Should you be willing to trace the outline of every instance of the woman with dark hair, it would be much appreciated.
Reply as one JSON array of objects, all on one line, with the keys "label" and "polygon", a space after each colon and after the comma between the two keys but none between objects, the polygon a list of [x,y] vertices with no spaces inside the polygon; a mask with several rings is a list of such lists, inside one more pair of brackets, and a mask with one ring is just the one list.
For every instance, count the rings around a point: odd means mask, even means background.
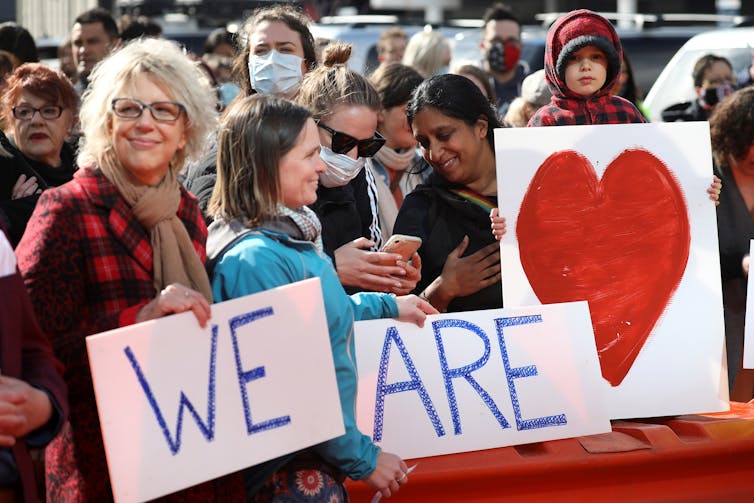
[{"label": "woman with dark hair", "polygon": [[314,38],[309,29],[310,19],[290,5],[275,5],[255,10],[243,27],[247,42],[234,62],[233,72],[236,77],[243,96],[248,96],[254,93],[273,94],[288,98],[294,97],[297,93],[304,75],[315,67],[317,61]]},{"label": "woman with dark hair", "polygon": [[425,182],[431,171],[416,147],[417,145],[407,121],[406,110],[412,93],[424,79],[416,70],[400,63],[391,62],[380,65],[371,75],[370,80],[379,95],[382,107],[378,115],[377,130],[387,141],[365,165],[371,171],[375,179],[378,196],[378,209],[383,240],[387,240],[392,234],[392,229],[399,209],[405,196],[417,186]]},{"label": "woman with dark hair", "polygon": [[[314,39],[309,29],[309,19],[290,5],[273,5],[256,9],[247,20],[238,39],[246,41],[233,62],[232,77],[240,89],[235,96],[239,99],[257,93],[274,95],[291,98],[298,92],[304,75],[316,66],[316,57]],[[201,160],[188,166],[184,183],[185,187],[197,197],[208,224],[211,220],[205,211],[216,180],[216,166],[217,148],[214,135],[209,141]]]},{"label": "woman with dark hair", "polygon": [[9,137],[0,132],[0,145],[8,155],[0,155],[0,219],[4,220],[12,245],[18,245],[41,192],[50,187],[57,187],[71,180],[76,169],[74,148],[66,142],[72,131],[78,111],[78,96],[69,80],[59,71],[38,63],[29,63],[19,66],[9,77],[5,92],[2,96],[2,116]]},{"label": "woman with dark hair", "polygon": [[720,204],[717,209],[718,235],[726,335],[727,365],[732,400],[746,402],[754,398],[754,370],[742,370],[744,324],[746,313],[747,279],[749,272],[750,239],[754,239],[754,150],[754,88],[749,87],[736,92],[718,105],[710,118],[711,141],[717,176],[723,180],[723,189],[720,194]]},{"label": "woman with dark hair", "polygon": [[430,305],[413,295],[398,297],[381,293],[346,294],[329,259],[322,251],[321,225],[315,213],[308,206],[316,201],[319,176],[327,169],[319,155],[320,141],[317,125],[306,108],[283,99],[267,96],[252,96],[236,102],[227,110],[218,138],[218,177],[210,203],[210,211],[214,217],[208,242],[209,255],[214,264],[211,281],[214,298],[219,301],[240,297],[313,277],[320,278],[345,428],[342,436],[249,469],[246,473],[250,501],[344,502],[349,500],[342,484],[345,477],[364,481],[388,497],[408,481],[407,466],[398,456],[382,451],[356,427],[355,416],[357,375],[354,360],[353,321],[358,320],[392,317],[422,325],[427,314],[437,313]]},{"label": "woman with dark hair", "polygon": [[[6,85],[6,80],[8,77],[20,64],[16,56],[5,50],[0,49],[0,96],[3,93]],[[1,127],[4,121],[0,120],[0,125]]]},{"label": "woman with dark hair", "polygon": [[27,29],[17,23],[9,21],[0,24],[0,50],[5,50],[15,55],[21,64],[31,62],[38,62],[39,58],[37,48],[33,37]]},{"label": "woman with dark hair", "polygon": [[737,82],[732,63],[728,58],[714,54],[705,54],[698,59],[694,65],[692,75],[696,98],[692,101],[677,103],[668,107],[661,112],[661,120],[667,122],[690,121],[707,121],[717,105],[732,93]]},{"label": "woman with dark hair", "polygon": [[423,275],[414,291],[441,311],[464,311],[502,307],[499,245],[490,231],[489,211],[497,206],[497,185],[493,129],[501,127],[495,109],[471,80],[459,75],[448,74],[436,76],[422,83],[416,90],[408,106],[408,121],[426,159],[434,171],[426,185],[419,186],[403,201],[393,232],[421,237],[422,243],[419,253],[423,267]]}]

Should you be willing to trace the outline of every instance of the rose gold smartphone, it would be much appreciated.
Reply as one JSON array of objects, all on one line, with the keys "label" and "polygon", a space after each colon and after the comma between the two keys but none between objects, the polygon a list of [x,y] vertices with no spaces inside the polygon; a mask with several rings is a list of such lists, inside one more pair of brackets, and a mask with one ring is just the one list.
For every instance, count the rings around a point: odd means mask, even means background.
[{"label": "rose gold smartphone", "polygon": [[405,261],[409,261],[410,259],[422,244],[421,238],[413,236],[398,234],[393,234],[380,250],[381,252],[396,253],[401,255]]}]

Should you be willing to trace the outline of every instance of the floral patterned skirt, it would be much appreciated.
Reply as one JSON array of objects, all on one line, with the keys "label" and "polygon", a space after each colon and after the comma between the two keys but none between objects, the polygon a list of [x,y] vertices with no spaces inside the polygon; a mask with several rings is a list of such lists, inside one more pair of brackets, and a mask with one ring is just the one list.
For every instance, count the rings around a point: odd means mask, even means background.
[{"label": "floral patterned skirt", "polygon": [[349,500],[344,486],[324,471],[311,469],[290,471],[284,468],[275,473],[249,501],[255,503],[267,502],[284,503],[314,502],[337,503],[347,503]]}]

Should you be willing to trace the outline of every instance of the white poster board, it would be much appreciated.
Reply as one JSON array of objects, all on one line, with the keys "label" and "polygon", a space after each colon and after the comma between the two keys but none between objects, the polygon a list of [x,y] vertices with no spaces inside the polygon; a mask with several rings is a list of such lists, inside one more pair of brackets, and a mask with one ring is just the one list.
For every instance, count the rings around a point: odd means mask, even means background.
[{"label": "white poster board", "polygon": [[728,410],[727,379],[722,370],[724,335],[715,209],[706,192],[713,178],[709,130],[707,122],[669,123],[500,129],[495,131],[499,204],[509,230],[501,242],[504,306],[514,306],[588,299],[604,378],[603,385],[611,418],[643,417]]},{"label": "white poster board", "polygon": [[319,278],[212,305],[212,318],[207,328],[202,330],[192,312],[184,313],[87,337],[87,344],[114,497],[120,502],[146,501],[341,435],[344,429]]},{"label": "white poster board", "polygon": [[[747,279],[747,292],[752,292],[752,296],[747,294],[746,307],[746,313],[744,333],[743,360],[743,368],[750,369],[754,369],[754,289],[751,269]],[[754,247],[754,240],[750,240],[750,258]]]},{"label": "white poster board", "polygon": [[428,317],[423,328],[393,320],[358,321],[355,326],[356,355],[359,371],[357,418],[359,428],[385,450],[407,458],[441,455],[606,432],[611,429],[600,391],[600,372],[587,304],[577,303],[435,315]]}]

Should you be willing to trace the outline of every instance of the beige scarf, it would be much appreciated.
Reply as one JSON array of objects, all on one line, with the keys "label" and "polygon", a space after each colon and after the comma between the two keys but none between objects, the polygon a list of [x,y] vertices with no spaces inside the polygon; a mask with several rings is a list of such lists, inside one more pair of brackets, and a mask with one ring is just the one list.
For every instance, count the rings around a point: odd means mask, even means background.
[{"label": "beige scarf", "polygon": [[398,176],[388,185],[382,176],[380,176],[370,162],[367,163],[368,169],[372,170],[378,195],[378,212],[384,242],[393,234],[393,228],[399,209],[393,193],[394,187],[398,184],[403,195],[411,191],[413,187],[407,188],[409,176],[405,171],[412,165],[416,153],[415,149],[408,149],[403,153],[384,145],[374,156],[386,169],[398,172]]},{"label": "beige scarf", "polygon": [[411,148],[406,150],[403,152],[399,152],[394,149],[384,145],[375,155],[378,161],[384,166],[394,171],[405,171],[412,163],[416,154],[415,149]]},{"label": "beige scarf", "polygon": [[178,283],[191,288],[203,294],[211,304],[212,296],[208,276],[183,223],[177,215],[181,197],[179,184],[172,168],[168,170],[162,181],[153,187],[134,184],[132,178],[113,157],[106,155],[100,164],[100,168],[105,176],[111,181],[130,206],[136,218],[148,231],[153,252],[153,279],[155,288],[158,292],[172,283]]}]

